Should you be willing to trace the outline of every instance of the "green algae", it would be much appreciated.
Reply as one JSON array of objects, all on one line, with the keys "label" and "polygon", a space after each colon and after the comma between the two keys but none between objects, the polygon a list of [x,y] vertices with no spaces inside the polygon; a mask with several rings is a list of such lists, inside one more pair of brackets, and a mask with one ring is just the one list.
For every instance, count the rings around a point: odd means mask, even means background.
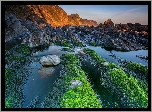
[{"label": "green algae", "polygon": [[61,51],[74,52],[74,50],[68,47],[69,48],[62,48]]},{"label": "green algae", "polygon": [[[103,62],[107,62],[105,60],[98,56],[96,52],[92,50],[87,48],[86,50],[86,47],[83,51],[88,54],[90,55],[93,60],[96,60],[96,63],[100,64],[103,68],[100,70],[105,72],[101,74],[101,78],[103,74],[104,80],[99,77],[98,80],[101,80],[97,82],[99,82],[101,81],[101,83],[108,84],[108,88],[109,87],[115,91],[118,91],[115,93],[118,93],[120,98],[121,98],[122,102],[124,102],[124,105],[130,108],[147,108],[148,104],[148,87],[146,83],[145,83],[141,80],[137,79],[134,77],[125,73],[119,66],[113,63],[109,62],[110,63],[106,66],[104,66],[104,68],[102,64]],[[136,64],[136,68],[135,66],[133,70],[137,70],[142,67],[141,66]],[[147,70],[145,67],[144,70],[142,69],[144,72],[147,72]],[[132,64],[130,65],[133,66]],[[133,67],[129,67],[131,68]]]},{"label": "green algae", "polygon": [[[67,59],[69,60],[65,61],[64,62],[65,66],[67,73],[66,72],[66,77],[64,77],[65,83],[66,85],[70,85],[71,84],[70,81],[73,80],[78,80],[82,82],[82,85],[78,87],[72,88],[65,92],[62,97],[61,103],[61,107],[64,108],[102,108],[102,107],[92,88],[91,87],[90,83],[87,80],[87,78],[83,70],[79,67],[78,68],[79,62],[79,61],[77,57],[75,55],[71,54],[67,54],[62,57],[62,58]],[[71,63],[68,62],[70,61]]]},{"label": "green algae", "polygon": [[138,84],[139,81],[135,78],[132,76],[128,77],[126,73],[122,70],[120,69],[116,69],[118,70],[113,70],[107,73],[110,75],[109,81],[110,80],[113,85],[115,85],[116,88],[120,91],[126,95],[127,95],[127,100],[131,107],[140,108],[147,108],[148,104],[148,95],[146,93]]},{"label": "green algae", "polygon": [[139,64],[135,62],[128,62],[125,66],[126,68],[132,71],[133,71],[138,74],[143,76],[148,77],[148,68],[146,66]]},{"label": "green algae", "polygon": [[62,40],[64,41],[58,41],[57,40],[56,45],[58,45],[66,47],[71,47],[70,43],[66,40]]},{"label": "green algae", "polygon": [[30,55],[31,53],[31,48],[26,44],[20,44],[22,45],[15,46],[13,50],[14,50],[19,53],[25,55]]}]

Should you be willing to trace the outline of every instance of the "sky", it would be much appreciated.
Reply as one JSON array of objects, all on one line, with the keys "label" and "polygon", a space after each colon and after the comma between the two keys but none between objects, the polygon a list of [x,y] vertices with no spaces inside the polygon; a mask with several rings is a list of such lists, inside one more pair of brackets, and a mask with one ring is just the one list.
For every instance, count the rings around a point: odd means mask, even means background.
[{"label": "sky", "polygon": [[132,23],[139,23],[143,25],[147,25],[148,23],[148,5],[57,5],[60,7],[69,15],[71,14],[75,14],[77,13],[81,18],[91,20],[95,20],[98,24],[100,23],[104,23],[107,19],[111,19],[114,24],[118,24],[123,23],[121,24]]}]

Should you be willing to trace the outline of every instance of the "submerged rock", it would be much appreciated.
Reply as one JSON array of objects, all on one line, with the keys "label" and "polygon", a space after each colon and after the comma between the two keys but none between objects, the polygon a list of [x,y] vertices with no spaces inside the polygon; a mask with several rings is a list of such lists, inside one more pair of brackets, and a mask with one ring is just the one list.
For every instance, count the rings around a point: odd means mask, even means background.
[{"label": "submerged rock", "polygon": [[41,57],[40,62],[43,66],[45,66],[58,65],[60,62],[60,58],[58,56],[54,55],[47,55],[49,56],[45,56]]},{"label": "submerged rock", "polygon": [[37,71],[41,74],[41,78],[44,78],[51,75],[55,70],[53,67],[47,67],[49,68],[43,67],[41,68]]}]

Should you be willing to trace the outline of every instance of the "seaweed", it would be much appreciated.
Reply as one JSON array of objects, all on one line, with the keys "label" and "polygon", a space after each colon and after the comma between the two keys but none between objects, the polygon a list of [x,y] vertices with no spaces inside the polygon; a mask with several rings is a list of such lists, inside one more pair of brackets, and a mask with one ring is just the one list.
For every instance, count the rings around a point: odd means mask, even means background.
[{"label": "seaweed", "polygon": [[[72,83],[69,81],[74,80],[78,80],[82,82],[82,85],[80,86],[69,89],[68,91],[63,94],[61,102],[62,108],[100,108],[102,107],[100,103],[98,98],[96,96],[90,84],[87,80],[87,78],[83,70],[78,66],[79,64],[79,60],[72,54],[67,54],[61,58],[70,59],[68,60],[64,62],[66,69],[67,73],[66,77],[64,77],[65,82],[68,86]],[[70,60],[71,64],[67,63]]]},{"label": "seaweed", "polygon": [[[112,91],[118,94],[120,98],[122,103],[125,107],[134,108],[147,108],[148,104],[148,87],[146,83],[141,80],[137,79],[131,75],[126,74],[122,69],[122,68],[115,64],[110,62],[105,66],[103,66],[103,62],[107,62],[99,56],[98,56],[96,52],[87,48],[86,50],[86,47],[83,51],[88,54],[89,54],[92,59],[92,62],[94,59],[96,64],[97,63],[103,68],[98,70],[102,71],[101,72],[101,76],[98,78],[106,88],[111,88]],[[148,69],[138,64],[132,63],[134,64],[131,64],[129,63],[130,66],[129,66],[131,70],[133,65],[136,66],[132,69],[137,71],[140,69],[141,69],[143,74],[144,72],[146,76],[147,70]],[[144,68],[141,68],[142,67]]]},{"label": "seaweed", "polygon": [[125,67],[130,70],[133,71],[138,74],[144,76],[148,78],[148,68],[146,66],[139,64],[135,62],[130,62],[126,63]]},{"label": "seaweed", "polygon": [[125,101],[129,104],[127,104],[131,109],[131,107],[138,108],[147,108],[148,104],[148,96],[146,92],[145,92],[141,86],[139,86],[139,81],[135,78],[132,76],[128,77],[126,73],[122,70],[120,69],[116,69],[118,70],[113,70],[109,72],[108,73],[110,77],[109,79],[110,83],[116,87],[118,91],[119,91],[123,94],[125,94],[120,96],[125,99],[122,100]]}]

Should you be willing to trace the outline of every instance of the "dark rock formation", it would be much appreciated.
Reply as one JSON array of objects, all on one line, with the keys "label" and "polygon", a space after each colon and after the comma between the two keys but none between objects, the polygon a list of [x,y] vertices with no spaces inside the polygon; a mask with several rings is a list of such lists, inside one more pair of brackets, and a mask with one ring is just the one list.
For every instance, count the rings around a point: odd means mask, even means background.
[{"label": "dark rock formation", "polygon": [[15,6],[11,5],[13,6],[6,6],[5,17],[5,42],[6,42],[5,46],[8,50],[10,48],[7,46],[12,46],[16,44],[25,43],[26,43],[31,47],[33,47],[45,44],[54,43],[60,43],[64,44],[68,46],[71,46],[71,44],[76,45],[83,46],[83,44],[87,45],[85,44],[96,46],[101,46],[105,48],[119,50],[128,51],[132,50],[147,49],[148,47],[148,26],[139,24],[129,24],[131,23],[125,24],[114,24],[109,18],[108,20],[104,22],[104,24],[100,23],[96,28],[92,25],[97,25],[95,21],[80,18],[78,14],[75,14],[67,15],[66,12],[56,5],[42,6],[44,5],[21,5]]},{"label": "dark rock formation", "polygon": [[92,26],[96,26],[98,25],[96,21],[84,19],[80,18],[78,14],[74,14],[68,15],[67,14],[62,8],[57,5],[9,5],[5,7],[5,10],[8,12],[15,14],[19,19],[32,21],[35,25],[37,25],[41,28],[42,28],[48,24],[49,24],[53,27],[61,27],[66,25],[77,26],[83,25],[84,27],[85,25]]},{"label": "dark rock formation", "polygon": [[114,23],[110,20],[112,19],[108,19],[108,20],[104,22],[104,25],[110,26],[114,26]]}]

